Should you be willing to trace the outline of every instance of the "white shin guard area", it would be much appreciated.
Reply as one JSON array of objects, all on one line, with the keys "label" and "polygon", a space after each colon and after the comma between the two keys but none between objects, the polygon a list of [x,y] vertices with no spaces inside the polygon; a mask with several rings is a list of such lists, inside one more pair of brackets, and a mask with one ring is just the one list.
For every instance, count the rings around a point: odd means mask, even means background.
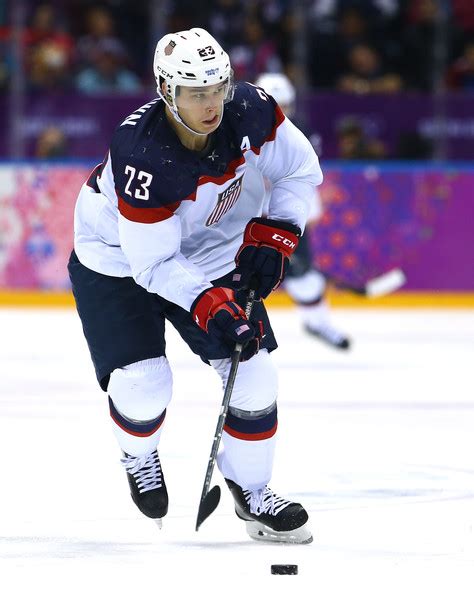
[{"label": "white shin guard area", "polygon": [[248,441],[236,438],[224,431],[222,438],[222,448],[217,459],[218,467],[223,475],[240,485],[243,489],[256,490],[261,488],[268,484],[271,478],[271,474],[274,458],[276,435],[266,439],[257,441]]},{"label": "white shin guard area", "polygon": [[115,406],[120,413],[130,419],[141,421],[146,421],[157,418],[166,408],[172,398],[172,373],[166,356],[140,361],[115,370],[111,374],[108,388],[108,392]]},{"label": "white shin guard area", "polygon": [[172,397],[172,373],[166,356],[137,362],[112,371],[108,387],[108,392],[116,410],[127,420],[132,422],[138,427],[127,428],[111,415],[112,429],[120,449],[124,452],[133,456],[142,456],[151,452],[158,446],[163,428],[162,424],[156,429],[143,432],[138,429],[145,427],[145,423],[159,418],[165,410]]},{"label": "white shin guard area", "polygon": [[[235,381],[230,403],[232,407],[246,411],[260,411],[269,407],[276,401],[278,393],[278,372],[274,363],[272,355],[268,353],[267,349],[262,349],[253,357],[250,360],[240,363]],[[230,359],[213,360],[211,363],[212,367],[217,371],[222,381],[222,386],[224,390],[230,369]]]}]

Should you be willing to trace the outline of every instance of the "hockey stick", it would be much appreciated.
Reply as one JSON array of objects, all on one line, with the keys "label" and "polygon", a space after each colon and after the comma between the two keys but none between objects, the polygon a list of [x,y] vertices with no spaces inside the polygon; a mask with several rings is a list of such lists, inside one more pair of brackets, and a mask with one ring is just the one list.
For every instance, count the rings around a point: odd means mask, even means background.
[{"label": "hockey stick", "polygon": [[370,298],[383,296],[398,290],[406,281],[406,276],[400,268],[395,268],[390,271],[369,280],[362,286],[356,286],[334,278],[323,273],[327,280],[339,288],[356,294],[365,296]]},{"label": "hockey stick", "polygon": [[[197,531],[201,525],[213,512],[217,507],[219,503],[221,493],[220,488],[217,484],[210,490],[209,490],[218,450],[227,413],[240,360],[243,344],[237,342],[231,357],[231,365],[224,393],[221,409],[216,428],[206,473],[198,511],[195,530]],[[245,309],[246,317],[250,319],[255,294],[255,290],[250,289]]]}]

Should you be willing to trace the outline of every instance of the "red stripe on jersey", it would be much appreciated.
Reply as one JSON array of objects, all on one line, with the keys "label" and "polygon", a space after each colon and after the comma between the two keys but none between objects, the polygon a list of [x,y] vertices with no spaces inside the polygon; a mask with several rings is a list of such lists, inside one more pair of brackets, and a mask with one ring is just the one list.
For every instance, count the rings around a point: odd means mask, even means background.
[{"label": "red stripe on jersey", "polygon": [[129,221],[150,224],[165,220],[171,217],[180,204],[180,201],[170,204],[165,207],[153,208],[142,208],[129,205],[117,192],[118,202],[118,207],[121,214]]},{"label": "red stripe on jersey", "polygon": [[230,162],[227,168],[225,173],[219,177],[207,176],[201,176],[198,181],[198,186],[209,182],[214,184],[221,185],[235,177],[235,173],[237,168],[245,162],[244,156]]},{"label": "red stripe on jersey", "polygon": [[247,441],[256,441],[268,439],[272,437],[277,431],[278,422],[276,422],[274,426],[269,430],[264,432],[252,434],[247,433],[243,433],[230,428],[228,425],[224,425],[224,431],[235,438]]},{"label": "red stripe on jersey", "polygon": [[198,187],[207,183],[214,183],[218,185],[221,185],[227,181],[235,177],[236,169],[241,165],[245,163],[244,157],[241,157],[230,162],[227,168],[225,173],[221,176],[217,177],[209,176],[203,176],[199,177],[197,185],[196,190],[182,200],[190,200],[195,201]]},{"label": "red stripe on jersey", "polygon": [[277,105],[275,109],[276,121],[276,122],[270,134],[265,140],[265,142],[272,141],[275,139],[277,129],[285,119],[285,116],[280,107]]}]

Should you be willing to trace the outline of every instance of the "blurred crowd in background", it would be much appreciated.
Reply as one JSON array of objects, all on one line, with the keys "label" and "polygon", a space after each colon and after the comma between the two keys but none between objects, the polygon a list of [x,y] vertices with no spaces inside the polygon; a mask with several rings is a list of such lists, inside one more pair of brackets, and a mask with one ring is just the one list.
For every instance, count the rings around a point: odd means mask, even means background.
[{"label": "blurred crowd in background", "polygon": [[[165,32],[200,26],[209,30],[230,54],[237,79],[253,81],[263,72],[285,72],[298,87],[339,90],[348,93],[394,93],[401,90],[431,91],[442,85],[450,89],[474,91],[474,0],[199,0],[154,1],[138,0],[109,0],[100,2],[85,0],[53,0],[46,2],[24,0],[26,25],[22,33],[22,56],[26,86],[30,90],[74,90],[85,93],[115,92],[128,93],[152,87],[154,83],[150,67],[154,42]],[[12,74],[12,25],[9,16],[15,0],[3,1],[0,10],[0,90],[6,91]]]},{"label": "blurred crowd in background", "polygon": [[[295,85],[298,97],[313,94],[335,93],[347,97],[379,95],[397,97],[401,94],[427,94],[434,98],[450,95],[466,96],[474,91],[474,0],[89,0],[0,0],[0,102],[3,96],[9,107],[6,117],[10,124],[8,155],[20,157],[29,153],[19,146],[26,141],[24,123],[27,103],[22,98],[35,96],[35,115],[46,114],[35,142],[34,155],[41,158],[52,158],[79,154],[68,150],[65,128],[52,123],[51,98],[60,95],[87,96],[91,98],[153,96],[155,91],[152,63],[156,42],[164,33],[203,26],[218,39],[230,55],[236,79],[254,82],[264,71],[285,73]],[[416,132],[413,127],[401,132],[397,147],[388,152],[385,141],[376,138],[374,119],[338,118],[334,126],[338,158],[382,158],[423,159],[450,154],[443,146],[442,134],[450,134],[455,138],[472,140],[474,121],[465,110],[463,123],[450,118],[457,108],[434,99],[434,118],[428,136],[420,133],[421,119]],[[37,105],[40,96],[49,97],[50,107]],[[441,139],[434,151],[432,139],[437,133]],[[315,147],[322,155],[321,136],[315,142]]]}]

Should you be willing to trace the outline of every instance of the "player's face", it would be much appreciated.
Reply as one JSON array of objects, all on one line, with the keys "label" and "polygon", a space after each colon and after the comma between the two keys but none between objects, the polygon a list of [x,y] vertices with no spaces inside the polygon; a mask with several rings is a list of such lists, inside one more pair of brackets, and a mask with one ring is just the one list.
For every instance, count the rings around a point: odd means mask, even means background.
[{"label": "player's face", "polygon": [[176,94],[176,104],[178,108],[180,116],[190,128],[204,134],[208,134],[214,131],[219,125],[223,108],[223,103],[227,93],[228,83],[224,82],[215,85],[203,87],[187,87],[181,86]]}]

